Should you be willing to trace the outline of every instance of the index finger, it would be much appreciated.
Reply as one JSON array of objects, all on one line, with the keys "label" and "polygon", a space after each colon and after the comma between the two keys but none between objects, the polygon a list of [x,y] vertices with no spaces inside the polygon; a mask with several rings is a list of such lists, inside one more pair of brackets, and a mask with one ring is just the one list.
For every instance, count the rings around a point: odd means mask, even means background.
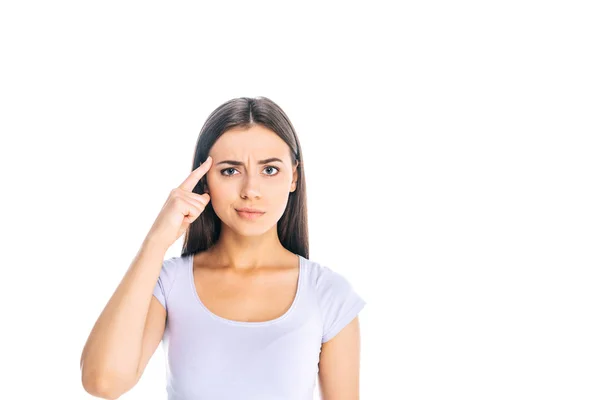
[{"label": "index finger", "polygon": [[210,168],[212,164],[212,157],[208,156],[205,162],[201,164],[198,168],[194,169],[191,173],[179,187],[181,189],[185,191],[192,192],[195,187],[200,179],[206,174]]}]

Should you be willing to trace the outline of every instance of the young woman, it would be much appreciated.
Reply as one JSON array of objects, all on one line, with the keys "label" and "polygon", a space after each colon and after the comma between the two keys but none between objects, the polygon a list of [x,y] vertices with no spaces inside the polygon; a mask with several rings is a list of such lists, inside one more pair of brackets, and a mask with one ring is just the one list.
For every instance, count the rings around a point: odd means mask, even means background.
[{"label": "young woman", "polygon": [[[92,329],[81,358],[82,382],[87,392],[98,397],[117,398],[135,386],[161,340],[167,357],[167,392],[169,400],[213,399],[312,400],[317,376],[322,400],[358,399],[360,346],[358,314],[366,303],[341,274],[309,258],[306,194],[301,148],[293,126],[281,108],[266,97],[244,98],[229,100],[212,112],[201,130],[195,151],[192,171],[185,181],[171,192],[126,274]],[[185,232],[185,238],[181,256],[164,259],[166,251]]]}]

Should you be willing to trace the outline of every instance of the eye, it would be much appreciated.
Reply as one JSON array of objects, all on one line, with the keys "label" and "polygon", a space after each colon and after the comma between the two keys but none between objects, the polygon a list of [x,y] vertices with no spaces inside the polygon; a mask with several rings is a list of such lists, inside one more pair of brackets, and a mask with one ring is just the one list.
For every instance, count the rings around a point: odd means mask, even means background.
[{"label": "eye", "polygon": [[[234,168],[225,168],[227,169],[223,169],[220,171],[221,175],[226,176],[232,176],[233,174],[234,173],[228,174],[223,172],[228,171],[236,171],[236,169]],[[272,176],[276,175],[279,171],[279,168],[272,166],[266,166],[265,169],[273,169],[277,171],[277,173],[268,173],[267,176]]]},{"label": "eye", "polygon": [[233,168],[227,168],[225,169],[224,169],[220,171],[221,173],[221,175],[227,176],[231,176],[227,174],[223,174],[224,171],[234,170],[235,172],[235,169]]},{"label": "eye", "polygon": [[[278,173],[279,171],[280,170],[276,167],[272,166],[269,166],[265,167],[265,169],[270,168],[276,170]],[[274,174],[269,174],[267,175],[272,176],[276,175],[276,173]]]}]

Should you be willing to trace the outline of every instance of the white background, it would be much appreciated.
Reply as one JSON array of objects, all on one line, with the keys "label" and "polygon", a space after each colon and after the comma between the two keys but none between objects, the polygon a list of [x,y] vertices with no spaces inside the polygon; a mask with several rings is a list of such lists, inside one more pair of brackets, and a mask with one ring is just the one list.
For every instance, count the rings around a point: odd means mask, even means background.
[{"label": "white background", "polygon": [[[346,276],[367,302],[362,315],[361,399],[598,399],[600,395],[599,205],[600,15],[589,1],[519,1],[493,2],[328,2],[291,4],[256,2],[3,2],[0,11],[0,120],[2,288],[2,381],[0,399],[90,399],[80,383],[79,358],[88,333],[128,267],[170,191],[189,174],[197,135],[210,112],[231,97],[268,96],[285,110],[297,130],[304,154],[309,200],[310,258],[329,265]],[[166,399],[163,350],[160,345],[140,382],[122,399]],[[180,254],[182,240],[170,247],[167,257]]]}]

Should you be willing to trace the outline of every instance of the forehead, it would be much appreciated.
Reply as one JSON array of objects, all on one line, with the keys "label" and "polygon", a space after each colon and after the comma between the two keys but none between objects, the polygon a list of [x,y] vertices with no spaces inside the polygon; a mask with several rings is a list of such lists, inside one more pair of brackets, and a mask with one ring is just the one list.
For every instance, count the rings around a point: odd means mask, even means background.
[{"label": "forehead", "polygon": [[249,156],[261,157],[265,155],[269,157],[276,156],[284,157],[289,151],[289,147],[276,133],[269,129],[259,125],[247,129],[243,128],[233,128],[228,130],[222,135],[217,140],[212,147],[210,152],[213,157],[229,157],[239,159]]}]

